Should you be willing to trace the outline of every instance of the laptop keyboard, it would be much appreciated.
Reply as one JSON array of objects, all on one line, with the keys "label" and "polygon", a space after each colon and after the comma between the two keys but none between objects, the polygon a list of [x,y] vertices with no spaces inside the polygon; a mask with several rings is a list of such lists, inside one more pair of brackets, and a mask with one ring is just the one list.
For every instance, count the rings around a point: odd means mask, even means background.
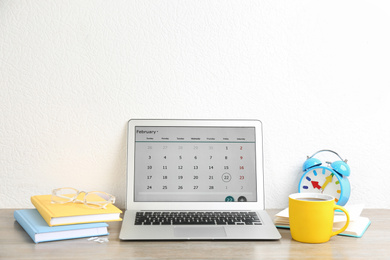
[{"label": "laptop keyboard", "polygon": [[258,216],[256,212],[193,212],[195,211],[185,212],[178,211],[172,212],[155,212],[148,211],[144,212],[137,212],[136,214],[135,225],[262,225],[262,223]]}]

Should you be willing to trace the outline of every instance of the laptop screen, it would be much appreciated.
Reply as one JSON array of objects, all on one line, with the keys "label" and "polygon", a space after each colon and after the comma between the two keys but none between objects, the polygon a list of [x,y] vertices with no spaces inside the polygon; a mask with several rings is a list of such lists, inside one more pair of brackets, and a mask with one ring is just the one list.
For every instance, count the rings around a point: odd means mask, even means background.
[{"label": "laptop screen", "polygon": [[152,126],[136,126],[134,130],[135,137],[134,154],[134,202],[257,202],[256,185],[256,134],[255,127],[247,126]]}]

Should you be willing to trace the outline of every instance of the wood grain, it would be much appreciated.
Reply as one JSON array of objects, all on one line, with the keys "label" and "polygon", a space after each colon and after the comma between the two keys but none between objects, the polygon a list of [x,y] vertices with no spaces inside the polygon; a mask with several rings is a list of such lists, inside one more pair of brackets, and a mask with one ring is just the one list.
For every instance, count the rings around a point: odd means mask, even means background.
[{"label": "wood grain", "polygon": [[[341,236],[332,237],[329,242],[321,244],[306,244],[297,242],[291,239],[290,230],[279,229],[283,239],[276,241],[177,241],[137,242],[120,241],[118,237],[121,226],[120,222],[109,222],[109,243],[101,243],[89,241],[85,238],[35,244],[24,230],[13,218],[14,209],[0,209],[0,259],[288,259],[330,259],[334,258],[349,259],[387,259],[390,255],[390,209],[365,209],[361,215],[371,218],[372,224],[362,238],[356,238]],[[272,217],[280,210],[267,210]]]}]

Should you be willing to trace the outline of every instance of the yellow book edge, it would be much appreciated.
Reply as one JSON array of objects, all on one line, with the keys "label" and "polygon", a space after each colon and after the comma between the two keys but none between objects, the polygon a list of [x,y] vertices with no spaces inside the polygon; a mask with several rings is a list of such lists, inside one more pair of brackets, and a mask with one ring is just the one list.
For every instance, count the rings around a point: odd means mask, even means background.
[{"label": "yellow book edge", "polygon": [[51,203],[51,195],[36,195],[31,197],[31,201],[32,203],[44,219],[49,226],[76,224],[89,223],[102,222],[121,221],[120,214],[123,212],[118,208],[111,204],[107,205],[107,209],[93,209],[88,207],[81,203],[77,203],[55,204]]}]

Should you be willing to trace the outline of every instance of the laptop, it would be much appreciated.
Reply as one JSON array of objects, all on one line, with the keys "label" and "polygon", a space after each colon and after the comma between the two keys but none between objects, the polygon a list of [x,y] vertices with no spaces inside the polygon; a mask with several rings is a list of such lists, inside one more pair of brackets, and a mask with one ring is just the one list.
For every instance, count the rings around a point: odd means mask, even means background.
[{"label": "laptop", "polygon": [[264,208],[264,196],[262,123],[257,120],[199,120],[133,119],[128,122],[127,183],[126,208],[119,237],[122,240],[279,240],[281,236]]}]

